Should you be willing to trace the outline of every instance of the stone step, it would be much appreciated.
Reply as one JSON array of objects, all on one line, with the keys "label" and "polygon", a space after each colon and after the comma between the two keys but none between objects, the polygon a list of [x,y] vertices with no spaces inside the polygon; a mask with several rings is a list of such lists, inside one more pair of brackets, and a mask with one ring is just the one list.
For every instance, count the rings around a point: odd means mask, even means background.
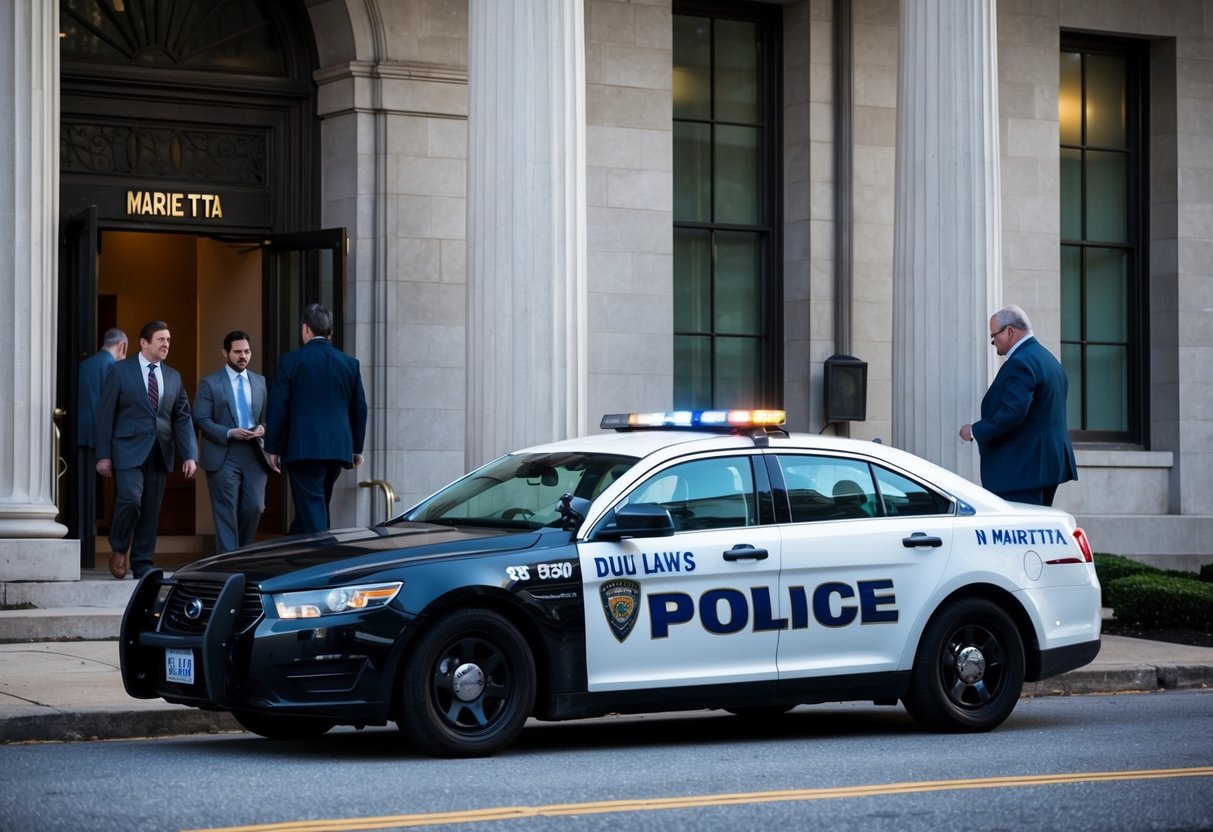
[{"label": "stone step", "polygon": [[[114,579],[108,570],[109,550],[104,537],[98,537],[96,567],[79,569],[79,580],[0,582],[0,642],[96,640],[117,639],[123,614],[137,583],[131,574],[121,580]],[[169,575],[172,571],[201,557],[198,537],[162,537],[157,542],[155,565]]]},{"label": "stone step", "polygon": [[122,606],[85,606],[38,609],[0,610],[0,643],[44,641],[70,641],[77,640],[98,641],[118,638],[122,617],[126,607]]},{"label": "stone step", "polygon": [[35,607],[41,609],[49,609],[69,607],[125,607],[137,583],[130,577],[124,580],[114,580],[107,572],[105,579],[85,577],[78,581],[30,582],[12,582],[0,583],[0,608],[9,610],[21,607]]},{"label": "stone step", "polygon": [[122,615],[137,583],[132,577],[117,581],[105,570],[85,570],[79,581],[23,582],[0,582],[0,642],[117,639]]}]

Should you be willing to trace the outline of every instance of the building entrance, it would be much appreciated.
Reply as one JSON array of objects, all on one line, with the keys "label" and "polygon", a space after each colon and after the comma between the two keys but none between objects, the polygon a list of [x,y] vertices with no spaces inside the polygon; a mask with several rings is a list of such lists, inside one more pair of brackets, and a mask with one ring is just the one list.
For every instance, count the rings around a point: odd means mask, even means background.
[{"label": "building entrance", "polygon": [[[82,543],[82,567],[93,567],[97,555],[109,556],[106,534],[112,510],[112,483],[94,476],[91,453],[82,446],[76,417],[84,403],[78,383],[78,364],[98,349],[106,330],[117,327],[127,334],[131,357],[139,350],[138,333],[146,322],[159,319],[168,323],[173,341],[167,363],[180,373],[192,406],[199,379],[223,367],[222,345],[225,334],[238,329],[250,334],[254,353],[249,367],[271,380],[279,355],[299,345],[298,318],[303,306],[314,301],[330,306],[339,322],[342,318],[346,235],[343,229],[284,235],[228,236],[164,232],[95,229],[95,211],[65,228],[60,311],[60,519]],[[168,478],[160,519],[157,559],[169,567],[213,551],[213,523],[203,470],[191,481],[176,470]],[[284,532],[289,522],[285,486],[280,477],[270,476],[259,535],[270,536]]]},{"label": "building entrance", "polygon": [[[60,0],[60,206],[65,215],[60,258],[58,390],[61,472],[57,501],[70,534],[81,539],[81,567],[93,567],[96,541],[105,552],[105,538],[91,534],[94,516],[109,517],[107,502],[97,512],[92,470],[76,448],[77,366],[97,349],[104,330],[116,325],[128,333],[131,354],[138,350],[137,332],[148,320],[165,320],[173,334],[168,363],[180,372],[192,401],[199,379],[222,366],[222,338],[236,328],[253,336],[253,368],[272,380],[277,355],[295,344],[302,305],[314,301],[328,304],[340,322],[345,251],[345,231],[315,232],[321,213],[314,73],[318,59],[307,6],[302,0],[245,0],[215,4],[152,0],[124,4],[103,0]],[[191,555],[209,551],[210,506],[203,475],[191,482],[173,471],[164,497],[158,552],[177,546]],[[289,519],[273,476],[262,532],[275,534]]]}]

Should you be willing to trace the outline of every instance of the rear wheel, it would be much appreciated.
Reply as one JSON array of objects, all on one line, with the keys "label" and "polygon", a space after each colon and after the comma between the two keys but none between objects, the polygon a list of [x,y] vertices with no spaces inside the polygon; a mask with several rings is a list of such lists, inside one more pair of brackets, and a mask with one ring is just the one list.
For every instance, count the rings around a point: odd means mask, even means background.
[{"label": "rear wheel", "polygon": [[233,712],[233,717],[245,730],[269,739],[280,740],[303,740],[319,737],[334,727],[335,722],[313,718],[267,714],[256,712]]},{"label": "rear wheel", "polygon": [[1022,691],[1025,664],[1021,637],[1013,621],[1000,607],[983,599],[967,599],[948,606],[926,628],[919,649],[909,691],[904,700],[907,710],[924,727],[943,732],[977,732],[990,730],[1001,724],[1012,712]]},{"label": "rear wheel", "polygon": [[440,757],[472,757],[492,755],[516,739],[531,711],[535,694],[535,666],[528,644],[514,626],[500,614],[482,608],[451,612],[420,636],[406,661],[402,683],[399,728],[417,750]]}]

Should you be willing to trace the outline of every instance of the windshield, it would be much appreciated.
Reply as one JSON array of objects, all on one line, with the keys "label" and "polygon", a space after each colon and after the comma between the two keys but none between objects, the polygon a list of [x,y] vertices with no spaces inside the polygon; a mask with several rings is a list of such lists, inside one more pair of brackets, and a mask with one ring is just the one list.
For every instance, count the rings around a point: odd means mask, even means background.
[{"label": "windshield", "polygon": [[613,455],[564,452],[551,454],[520,454],[504,457],[479,469],[433,495],[400,518],[407,521],[449,525],[467,525],[529,529],[561,525],[556,503],[565,493],[591,501],[637,462],[636,458]]}]

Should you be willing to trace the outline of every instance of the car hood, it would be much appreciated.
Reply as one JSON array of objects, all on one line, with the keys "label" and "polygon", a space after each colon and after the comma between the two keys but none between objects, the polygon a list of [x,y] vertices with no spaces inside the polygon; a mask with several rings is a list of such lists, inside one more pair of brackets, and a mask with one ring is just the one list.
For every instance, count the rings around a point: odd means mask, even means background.
[{"label": "car hood", "polygon": [[[531,548],[540,540],[540,533],[411,523],[400,523],[395,525],[340,529],[309,535],[287,537],[199,560],[175,572],[177,579],[208,578],[242,572],[248,581],[261,584],[271,581],[273,589],[287,588],[286,584],[338,585],[408,563],[423,560],[453,558]],[[289,581],[274,580],[290,575]]]}]

